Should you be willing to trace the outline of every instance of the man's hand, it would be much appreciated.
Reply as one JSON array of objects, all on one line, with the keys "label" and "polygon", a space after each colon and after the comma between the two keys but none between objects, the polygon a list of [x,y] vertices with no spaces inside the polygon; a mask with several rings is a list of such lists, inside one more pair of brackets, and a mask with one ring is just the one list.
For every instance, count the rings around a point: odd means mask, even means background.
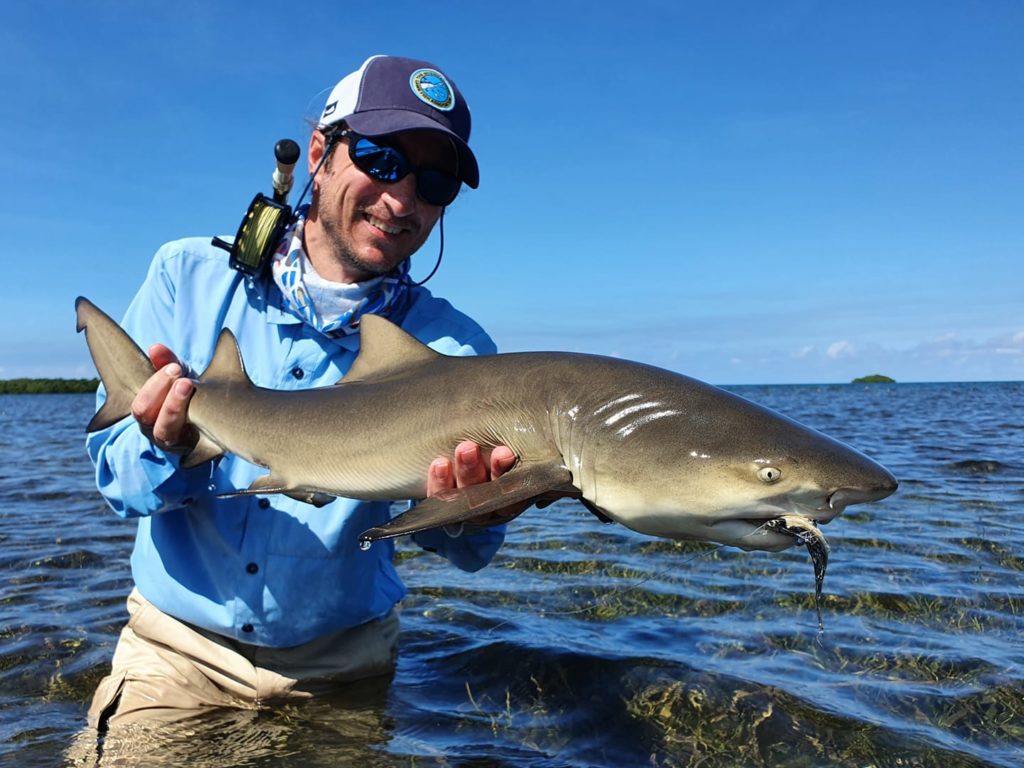
[{"label": "man's hand", "polygon": [[[487,453],[472,441],[464,441],[455,448],[454,462],[446,457],[436,458],[430,466],[427,485],[427,495],[432,496],[444,490],[482,483],[499,477],[516,466],[517,457],[508,446],[498,446]],[[531,502],[522,502],[466,521],[466,526],[481,528],[502,524],[516,517],[528,508]]]},{"label": "man's hand", "polygon": [[184,377],[182,367],[173,352],[164,345],[154,344],[148,349],[149,357],[156,371],[139,390],[132,402],[131,413],[138,423],[141,431],[160,449],[170,452],[184,453],[194,447],[198,440],[198,432],[187,420],[188,405],[195,388],[192,381]]}]

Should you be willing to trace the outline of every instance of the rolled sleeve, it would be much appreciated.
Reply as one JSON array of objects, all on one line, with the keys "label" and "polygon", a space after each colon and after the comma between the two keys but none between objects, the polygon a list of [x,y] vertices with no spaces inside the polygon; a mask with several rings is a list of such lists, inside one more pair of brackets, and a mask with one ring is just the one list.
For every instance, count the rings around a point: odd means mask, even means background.
[{"label": "rolled sleeve", "polygon": [[157,448],[140,432],[136,423],[130,417],[105,430],[90,434],[87,439],[87,450],[94,464],[97,487],[111,508],[121,517],[140,517],[189,506],[200,494],[208,492],[211,475],[211,463],[186,470],[180,470],[180,456],[166,453]]},{"label": "rolled sleeve", "polygon": [[480,570],[490,562],[504,541],[506,526],[500,525],[475,533],[452,537],[441,528],[421,532],[411,536],[417,545],[424,549],[439,554],[463,571],[472,572]]}]

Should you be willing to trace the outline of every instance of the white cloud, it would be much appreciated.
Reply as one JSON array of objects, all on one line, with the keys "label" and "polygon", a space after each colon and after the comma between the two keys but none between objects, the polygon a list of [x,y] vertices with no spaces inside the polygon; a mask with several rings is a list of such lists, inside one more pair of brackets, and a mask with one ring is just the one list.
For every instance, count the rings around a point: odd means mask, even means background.
[{"label": "white cloud", "polygon": [[857,352],[856,347],[848,341],[843,340],[832,343],[827,349],[826,354],[828,358],[835,360],[855,356]]},{"label": "white cloud", "polygon": [[1024,331],[1012,333],[1005,333],[982,341],[961,338],[959,334],[953,333],[946,334],[912,348],[911,352],[925,356],[937,356],[943,358],[955,356],[980,357],[988,357],[992,355],[1017,355],[1024,354]]},{"label": "white cloud", "polygon": [[[717,346],[709,345],[700,349],[684,348],[679,370],[712,382],[733,384],[750,383],[849,381],[856,377],[874,373],[887,374],[900,381],[1024,380],[1024,333],[1012,329],[989,337],[971,337],[964,333],[937,333],[916,343],[904,344],[884,344],[874,340],[849,337],[831,342],[780,344],[776,354],[766,354],[763,346],[755,347],[748,343]],[[658,364],[659,360],[652,355],[651,362]]]}]

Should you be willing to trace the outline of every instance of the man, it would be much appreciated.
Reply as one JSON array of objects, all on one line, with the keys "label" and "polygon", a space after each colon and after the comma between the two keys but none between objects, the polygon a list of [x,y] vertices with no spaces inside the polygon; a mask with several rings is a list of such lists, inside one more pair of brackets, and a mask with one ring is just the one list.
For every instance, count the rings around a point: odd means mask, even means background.
[{"label": "man", "polygon": [[[388,503],[338,499],[321,509],[281,495],[218,498],[218,494],[245,488],[265,470],[229,455],[187,470],[179,463],[198,437],[187,416],[194,385],[187,375],[207,367],[221,327],[234,330],[249,375],[258,386],[281,389],[334,385],[349,368],[359,348],[358,320],[366,311],[384,315],[441,353],[462,355],[494,352],[494,344],[475,322],[408,280],[408,259],[422,245],[461,185],[478,186],[478,164],[468,145],[471,115],[459,89],[431,63],[378,55],[337,84],[309,141],[308,161],[313,187],[311,203],[283,238],[264,277],[250,278],[229,268],[227,254],[200,238],[166,244],[156,255],[145,282],[127,311],[123,326],[148,353],[157,371],[136,395],[130,418],[87,438],[100,490],[118,514],[140,519],[132,566],[136,587],[129,599],[130,620],[115,650],[112,673],[99,685],[89,715],[92,725],[156,717],[173,719],[211,707],[259,708],[266,701],[310,696],[350,680],[387,673],[393,668],[398,628],[395,606],[405,591],[391,564],[392,545],[386,542],[360,552],[357,534],[388,519]],[[451,457],[438,457],[429,470],[428,493],[485,481],[512,468],[516,456],[504,445],[485,453],[474,443],[462,443]],[[503,541],[503,528],[483,527],[505,518],[501,513],[463,531],[435,530],[416,535],[415,542],[467,571],[484,567]]]}]

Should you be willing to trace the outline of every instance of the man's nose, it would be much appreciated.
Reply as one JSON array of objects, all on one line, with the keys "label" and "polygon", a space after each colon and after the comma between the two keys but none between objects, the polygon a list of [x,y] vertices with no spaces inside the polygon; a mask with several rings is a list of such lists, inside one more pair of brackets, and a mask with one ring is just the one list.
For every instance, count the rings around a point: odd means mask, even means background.
[{"label": "man's nose", "polygon": [[418,202],[416,187],[416,179],[414,174],[410,173],[400,180],[385,187],[384,196],[392,213],[397,216],[408,216],[416,211]]}]

